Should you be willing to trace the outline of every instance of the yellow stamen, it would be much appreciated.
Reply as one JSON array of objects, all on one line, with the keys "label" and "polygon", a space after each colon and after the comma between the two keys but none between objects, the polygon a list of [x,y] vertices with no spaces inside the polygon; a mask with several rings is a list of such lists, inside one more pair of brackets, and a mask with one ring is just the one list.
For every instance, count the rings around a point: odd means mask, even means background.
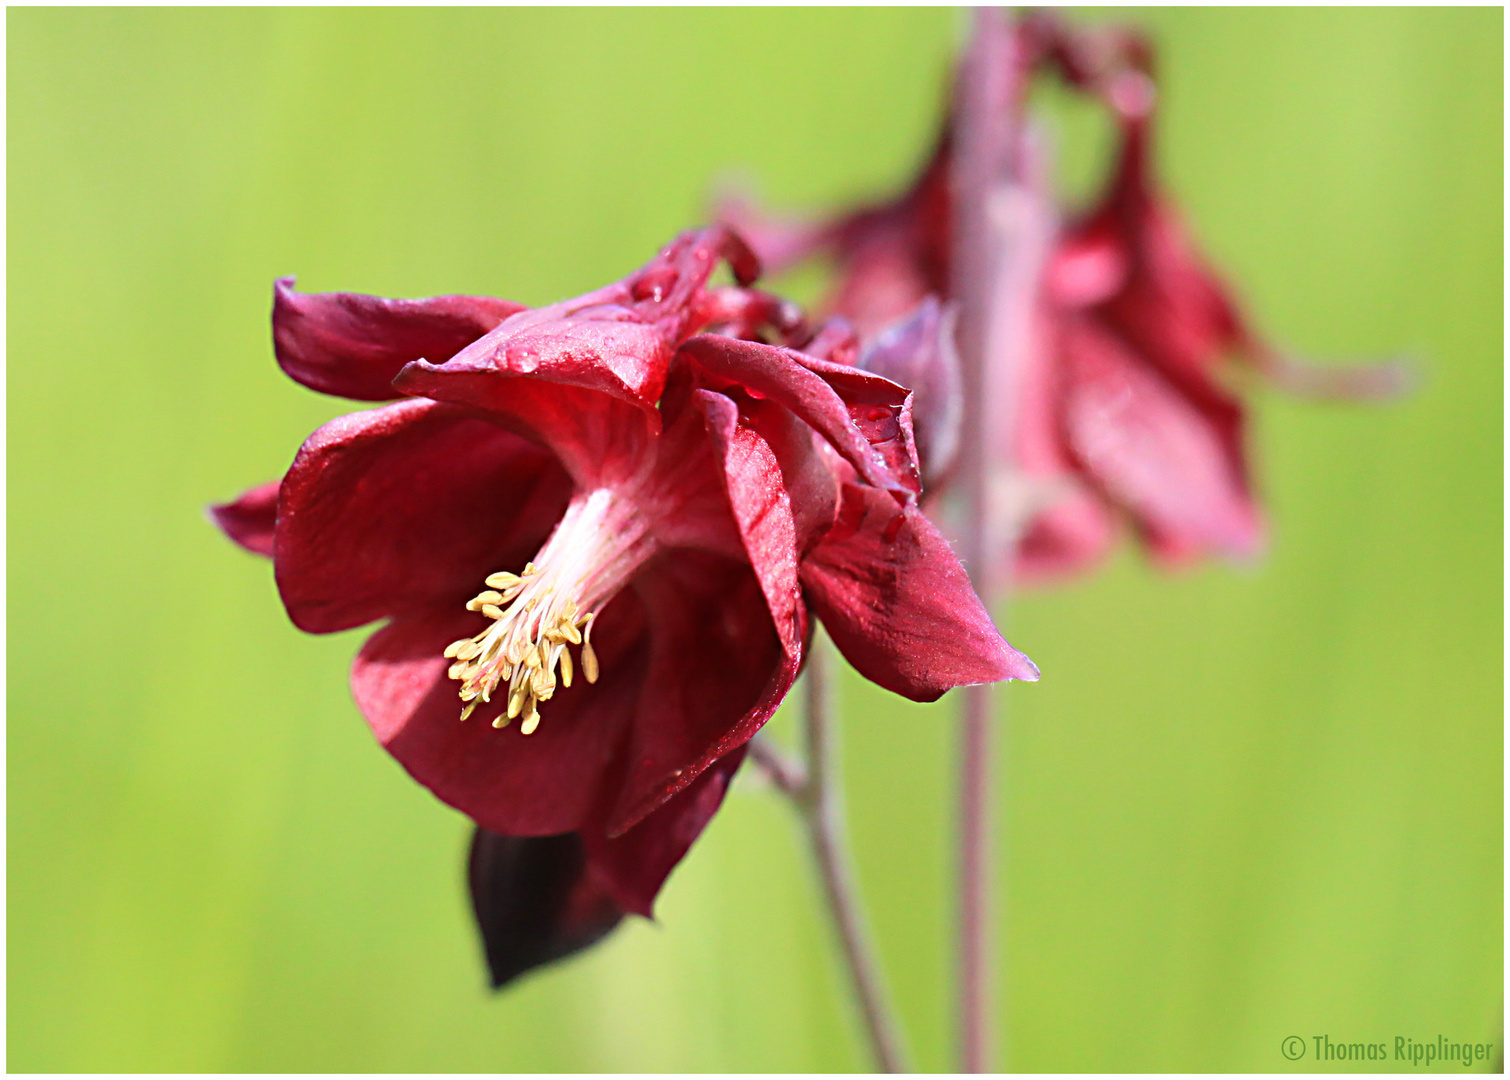
[{"label": "yellow stamen", "polygon": [[[464,719],[497,691],[503,705],[491,724],[497,729],[522,716],[521,733],[532,734],[540,724],[540,706],[562,689],[570,688],[579,675],[591,684],[599,678],[600,661],[589,640],[596,610],[613,597],[655,550],[655,543],[633,503],[607,488],[579,492],[538,556],[517,573],[500,570],[484,577],[485,588],[465,603],[468,611],[483,614],[489,624],[475,636],[454,641],[445,647],[449,677],[458,681]],[[580,657],[573,657],[571,648],[580,648]]]},{"label": "yellow stamen", "polygon": [[596,613],[590,613],[584,621],[583,638],[581,648],[581,654],[583,674],[589,684],[594,684],[597,680],[599,673],[599,666],[596,654],[590,643],[591,630],[596,617]]}]

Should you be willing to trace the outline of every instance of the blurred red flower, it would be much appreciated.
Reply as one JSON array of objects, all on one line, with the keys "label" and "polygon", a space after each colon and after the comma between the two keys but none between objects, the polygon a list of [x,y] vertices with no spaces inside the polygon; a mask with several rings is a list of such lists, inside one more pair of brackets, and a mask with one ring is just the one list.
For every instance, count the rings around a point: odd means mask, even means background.
[{"label": "blurred red flower", "polygon": [[[1117,126],[1119,145],[1112,175],[1095,206],[1062,229],[1043,190],[1030,192],[1038,230],[1053,237],[1039,291],[1037,346],[1010,365],[1017,420],[1010,455],[1016,474],[1004,487],[1029,506],[1018,523],[1015,575],[1028,580],[1083,569],[1101,557],[1111,542],[1115,513],[1127,515],[1155,557],[1172,564],[1210,553],[1242,558],[1256,553],[1263,535],[1245,451],[1243,405],[1229,385],[1228,360],[1239,359],[1280,385],[1317,396],[1383,397],[1399,389],[1402,372],[1393,367],[1315,369],[1296,364],[1269,348],[1244,319],[1225,284],[1198,253],[1153,175],[1151,132],[1156,97],[1150,44],[1128,31],[1078,32],[1044,12],[1014,23],[1015,47],[1001,51],[1032,69],[1050,68],[1104,104]],[[913,186],[896,201],[844,214],[829,222],[781,222],[736,201],[723,212],[774,270],[819,253],[834,259],[839,276],[828,307],[853,321],[868,346],[860,362],[917,390],[917,415],[957,415],[958,409],[933,401],[939,387],[957,386],[952,350],[929,342],[926,361],[905,361],[874,346],[888,330],[894,337],[927,297],[951,298],[952,136],[947,126]],[[919,425],[920,456],[948,461],[931,443],[951,433]],[[947,470],[924,470],[931,497]]]}]

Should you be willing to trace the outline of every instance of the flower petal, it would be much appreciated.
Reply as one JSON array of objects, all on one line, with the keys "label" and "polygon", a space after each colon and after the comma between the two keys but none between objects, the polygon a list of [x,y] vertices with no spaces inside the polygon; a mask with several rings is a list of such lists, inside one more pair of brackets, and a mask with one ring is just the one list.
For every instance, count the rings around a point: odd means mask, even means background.
[{"label": "flower petal", "polygon": [[617,926],[626,913],[597,874],[590,873],[581,838],[576,832],[540,837],[507,836],[478,828],[474,834],[468,865],[468,879],[473,907],[493,988],[498,989],[536,967],[559,960],[597,943]]},{"label": "flower petal", "polygon": [[943,308],[931,294],[909,315],[881,331],[862,353],[857,366],[913,391],[913,424],[925,489],[939,482],[951,469],[957,452],[963,405],[960,364],[954,345],[954,312]]},{"label": "flower petal", "polygon": [[887,689],[917,701],[933,701],[953,687],[1012,678],[1033,681],[1039,677],[1035,666],[1001,637],[944,537],[915,506],[902,507],[877,489],[846,483],[841,488],[841,503],[834,530],[804,561],[801,576],[809,603],[844,656],[862,675]]},{"label": "flower petal", "polygon": [[274,532],[280,481],[272,481],[246,491],[231,503],[211,505],[207,510],[214,522],[230,539],[250,552],[270,558],[273,556]]},{"label": "flower petal", "polygon": [[1124,506],[1171,557],[1212,549],[1238,558],[1256,555],[1262,531],[1246,478],[1241,449],[1241,415],[1237,407],[1212,387],[1201,400],[1190,397],[1142,362],[1117,337],[1084,318],[1066,321],[1063,332],[1067,379],[1063,416],[1070,446],[1087,471],[1112,499]]},{"label": "flower petal", "polygon": [[619,836],[692,782],[716,761],[747,742],[772,715],[794,681],[802,658],[787,655],[774,629],[760,586],[748,565],[705,552],[685,549],[660,552],[636,577],[633,588],[644,604],[651,635],[643,686],[623,760],[628,763],[622,790],[607,816],[607,835]]},{"label": "flower petal", "polygon": [[641,603],[626,589],[601,613],[593,629],[593,645],[600,659],[601,675],[596,684],[578,680],[571,688],[559,689],[545,706],[538,730],[524,736],[517,722],[496,730],[490,723],[504,708],[504,694],[462,722],[456,683],[447,678],[448,660],[441,654],[448,643],[481,630],[485,620],[456,606],[399,617],[370,638],[352,665],[351,684],[356,701],[379,740],[418,782],[486,829],[511,835],[540,836],[578,830],[588,821],[622,768],[624,738],[647,678],[649,647]]},{"label": "flower petal", "polygon": [[775,451],[756,431],[739,423],[737,405],[726,396],[699,389],[693,397],[703,411],[708,431],[720,457],[728,500],[737,523],[744,552],[754,572],[785,652],[791,657],[801,657],[805,625],[798,575],[799,548],[793,507]]},{"label": "flower petal", "polygon": [[455,295],[418,299],[388,299],[352,293],[297,293],[292,276],[276,281],[272,321],[276,357],[284,372],[300,383],[322,393],[361,400],[390,400],[400,396],[390,384],[407,363],[423,357],[439,363],[490,331],[508,317],[525,309],[523,305],[496,298]]},{"label": "flower petal", "polygon": [[810,357],[791,349],[703,334],[693,337],[682,347],[707,373],[780,403],[812,427],[857,471],[863,481],[906,497],[919,490],[912,447],[906,390],[870,373]]},{"label": "flower petal", "polygon": [[653,902],[667,877],[698,838],[723,801],[727,788],[745,755],[743,745],[710,765],[694,782],[623,834],[611,839],[598,830],[588,830],[583,837],[590,866],[626,910],[648,918],[653,917]]},{"label": "flower petal", "polygon": [[626,481],[642,472],[650,455],[649,445],[661,421],[659,413],[607,393],[551,381],[543,377],[463,370],[420,362],[408,366],[395,382],[404,393],[483,411],[497,423],[551,449],[580,488],[591,488]]},{"label": "flower petal", "polygon": [[301,629],[318,633],[340,630],[442,599],[461,604],[489,572],[521,566],[547,537],[571,496],[571,482],[549,452],[487,421],[435,402],[415,399],[341,417],[320,428],[303,446],[282,483],[275,547],[277,584],[291,618]]},{"label": "flower petal", "polygon": [[[441,364],[423,364],[428,388],[452,379],[474,379],[478,375],[531,375],[548,382],[597,391],[652,410],[662,394],[671,357],[702,311],[705,285],[720,256],[728,259],[742,285],[758,273],[759,265],[742,241],[723,226],[682,234],[635,274],[591,293],[516,315]],[[457,402],[463,392],[433,393],[411,375],[403,390]]]},{"label": "flower petal", "polygon": [[659,546],[670,548],[691,547],[711,551],[732,558],[744,558],[744,549],[726,489],[722,464],[715,451],[700,409],[679,408],[653,446],[654,464],[648,475],[622,490],[625,497],[633,500]]}]

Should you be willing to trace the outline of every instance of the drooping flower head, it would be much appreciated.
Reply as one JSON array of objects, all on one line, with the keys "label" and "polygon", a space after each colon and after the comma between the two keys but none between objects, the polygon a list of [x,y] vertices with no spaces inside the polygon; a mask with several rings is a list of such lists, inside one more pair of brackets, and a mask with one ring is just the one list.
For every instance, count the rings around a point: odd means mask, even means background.
[{"label": "drooping flower head", "polygon": [[[214,512],[242,546],[272,556],[280,595],[296,626],[323,634],[386,618],[352,665],[353,695],[381,742],[415,778],[480,825],[472,873],[550,877],[565,906],[548,913],[551,939],[498,945],[494,974],[592,936],[613,911],[647,914],[659,886],[711,816],[750,739],[778,707],[801,667],[813,612],[862,675],[918,701],[965,683],[1037,677],[1034,667],[1000,638],[947,544],[915,506],[919,482],[907,390],[841,361],[849,339],[840,328],[812,335],[793,306],[751,288],[757,263],[734,233],[718,228],[681,235],[642,270],[588,295],[536,310],[470,296],[400,301],[276,288],[273,330],[281,366],[299,382],[346,397],[402,399],[335,419],[307,439],[284,478]],[[486,928],[483,893],[507,907],[519,883],[492,881],[473,897]],[[730,263],[736,285],[709,286],[718,261]]]},{"label": "drooping flower head", "polygon": [[[1037,231],[1055,236],[1037,299],[1039,326],[1025,355],[1012,358],[1013,444],[1007,448],[1015,475],[999,486],[1018,504],[1019,526],[1003,530],[1015,552],[1015,577],[1031,580],[1081,570],[1099,559],[1111,542],[1116,515],[1128,518],[1156,558],[1172,564],[1210,553],[1248,558],[1262,542],[1260,518],[1250,478],[1242,406],[1230,378],[1234,360],[1285,388],[1318,396],[1365,398],[1388,396],[1402,385],[1398,367],[1311,368],[1284,357],[1251,328],[1228,289],[1195,247],[1155,177],[1152,140],[1157,99],[1152,47],[1141,35],[1120,29],[1083,32],[1048,13],[1036,13],[1000,30],[1015,40],[996,55],[1058,76],[1102,104],[1115,125],[1117,147],[1113,171],[1093,207],[1060,226],[1039,169],[1025,169],[1029,212],[1040,215]],[[910,190],[896,201],[841,215],[832,222],[793,228],[733,204],[728,211],[763,256],[769,248],[784,266],[810,255],[828,254],[839,271],[830,306],[856,323],[868,344],[910,318],[927,296],[952,297],[952,136],[947,123],[932,155]],[[948,373],[915,380],[919,416],[933,411],[926,386],[954,381]],[[953,362],[948,351],[931,345],[928,363],[937,370]],[[1028,139],[1018,152],[1026,158],[1036,151]]]}]

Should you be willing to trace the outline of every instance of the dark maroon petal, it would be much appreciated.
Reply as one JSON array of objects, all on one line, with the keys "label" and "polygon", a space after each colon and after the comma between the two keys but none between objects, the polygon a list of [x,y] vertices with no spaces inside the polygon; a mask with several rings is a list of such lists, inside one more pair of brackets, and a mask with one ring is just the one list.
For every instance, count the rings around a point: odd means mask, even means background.
[{"label": "dark maroon petal", "polygon": [[[550,309],[535,311],[472,343],[443,364],[418,364],[406,370],[397,385],[407,393],[421,393],[414,374],[416,367],[431,376],[427,385],[437,385],[443,380],[465,380],[479,376],[532,376],[547,382],[593,391],[647,407],[659,396],[674,346],[656,325],[635,321],[631,309],[613,304],[603,304],[543,322],[530,322]],[[457,391],[434,395],[445,400],[459,400]]]},{"label": "dark maroon petal", "polygon": [[572,486],[564,471],[546,450],[481,418],[429,401],[415,399],[341,417],[320,428],[302,447],[281,486],[274,559],[278,585],[292,621],[307,632],[333,632],[442,599],[463,603],[489,572],[521,567],[547,537],[569,501]]},{"label": "dark maroon petal", "polygon": [[607,606],[594,625],[592,642],[601,662],[601,676],[595,684],[579,679],[569,688],[560,688],[542,708],[540,725],[531,735],[522,735],[518,721],[498,730],[490,722],[505,709],[506,689],[463,722],[457,682],[447,679],[446,644],[484,629],[485,619],[456,607],[399,617],[370,638],[353,664],[351,680],[356,702],[381,742],[416,780],[483,827],[502,834],[539,836],[579,830],[595,809],[618,790],[625,735],[645,683],[650,652],[641,605],[628,590]]},{"label": "dark maroon petal", "polygon": [[844,656],[866,678],[915,701],[932,701],[954,686],[1010,679],[1037,680],[1037,667],[1002,639],[945,539],[917,508],[899,506],[882,491],[845,483],[835,529],[810,555],[801,568],[808,601]]},{"label": "dark maroon petal", "polygon": [[755,430],[739,424],[737,406],[727,397],[700,389],[694,396],[704,414],[707,431],[718,451],[727,493],[746,556],[756,576],[782,646],[789,657],[801,657],[805,622],[798,575],[798,537],[793,508],[776,452]]},{"label": "dark maroon petal", "polygon": [[410,370],[398,384],[403,391],[450,401],[466,401],[479,393],[474,389],[439,390],[447,381],[460,380],[468,386],[480,376],[531,376],[542,381],[594,391],[652,410],[661,395],[673,353],[703,312],[706,283],[720,256],[729,260],[739,282],[746,285],[759,270],[758,263],[741,240],[721,226],[679,236],[644,267],[627,278],[582,296],[516,315],[441,364],[431,363]]},{"label": "dark maroon petal", "polygon": [[622,790],[606,818],[608,836],[620,835],[693,781],[717,760],[747,742],[773,714],[794,680],[802,658],[787,655],[776,633],[757,579],[748,564],[685,548],[660,552],[634,579],[634,590],[643,602],[650,631],[650,653],[643,663],[644,680],[624,758],[627,768]]},{"label": "dark maroon petal", "polygon": [[599,830],[588,830],[583,835],[590,867],[607,885],[618,904],[630,912],[653,918],[653,901],[668,876],[698,838],[723,801],[727,789],[745,754],[743,745],[707,767],[694,782],[632,828],[612,840]]},{"label": "dark maroon petal", "polygon": [[947,313],[931,294],[909,316],[883,330],[860,355],[858,366],[912,391],[914,431],[925,489],[931,487],[949,472],[957,452],[963,404],[960,364],[954,345],[952,313]]},{"label": "dark maroon petal", "polygon": [[625,912],[596,874],[590,873],[581,837],[576,833],[537,837],[507,836],[479,828],[474,834],[468,865],[469,888],[492,985],[496,990],[536,967],[563,959],[600,941],[619,924]]},{"label": "dark maroon petal", "polygon": [[[794,350],[711,335],[697,335],[682,347],[707,373],[784,405],[828,441],[867,483],[906,496],[919,490],[916,475],[906,475],[912,448],[905,390],[869,373],[808,357]],[[846,394],[856,403],[854,413],[846,402]],[[894,463],[903,471],[893,472]]]},{"label": "dark maroon petal", "polygon": [[781,482],[791,507],[798,555],[803,556],[828,533],[833,523],[838,501],[838,482],[833,455],[814,435],[811,428],[782,406],[770,401],[748,401],[741,408],[740,424],[754,432],[769,446],[780,466]]},{"label": "dark maroon petal", "polygon": [[855,367],[848,363],[825,360],[799,353],[803,366],[823,378],[838,395],[848,410],[852,424],[858,429],[905,491],[916,494],[921,491],[921,472],[913,430],[913,396],[909,390],[881,376]]},{"label": "dark maroon petal", "polygon": [[253,553],[271,558],[273,554],[274,537],[279,481],[273,481],[248,490],[231,503],[211,505],[208,512],[215,524],[234,542]]},{"label": "dark maroon petal", "polygon": [[716,453],[701,409],[683,407],[654,445],[655,467],[642,481],[624,489],[625,496],[633,500],[641,516],[648,521],[651,534],[662,547],[695,547],[738,559],[745,558],[742,540],[731,507],[721,460]]},{"label": "dark maroon petal", "polygon": [[793,302],[759,290],[736,287],[725,287],[706,291],[700,304],[695,320],[696,324],[717,333],[740,338],[757,339],[764,328],[771,328],[785,344],[797,344],[808,336],[807,321],[802,309]]},{"label": "dark maroon petal", "polygon": [[1065,326],[1064,341],[1068,380],[1063,411],[1070,445],[1089,475],[1115,501],[1125,507],[1172,554],[1185,549],[1222,552],[1239,558],[1256,554],[1262,530],[1245,476],[1241,452],[1241,416],[1236,406],[1211,392],[1204,401],[1192,400],[1126,348],[1116,337],[1085,320],[1075,320]]},{"label": "dark maroon petal", "polygon": [[405,393],[483,411],[497,423],[550,449],[581,489],[618,483],[639,473],[651,451],[650,446],[661,418],[657,412],[604,393],[531,376],[515,376],[415,363],[407,368],[395,382]]},{"label": "dark maroon petal", "polygon": [[390,383],[405,365],[422,357],[440,363],[491,330],[509,316],[524,310],[524,306],[503,299],[455,295],[418,299],[389,299],[350,293],[296,293],[292,276],[276,281],[272,320],[275,351],[280,366],[291,378],[319,392],[361,400],[386,401],[399,396]]}]

